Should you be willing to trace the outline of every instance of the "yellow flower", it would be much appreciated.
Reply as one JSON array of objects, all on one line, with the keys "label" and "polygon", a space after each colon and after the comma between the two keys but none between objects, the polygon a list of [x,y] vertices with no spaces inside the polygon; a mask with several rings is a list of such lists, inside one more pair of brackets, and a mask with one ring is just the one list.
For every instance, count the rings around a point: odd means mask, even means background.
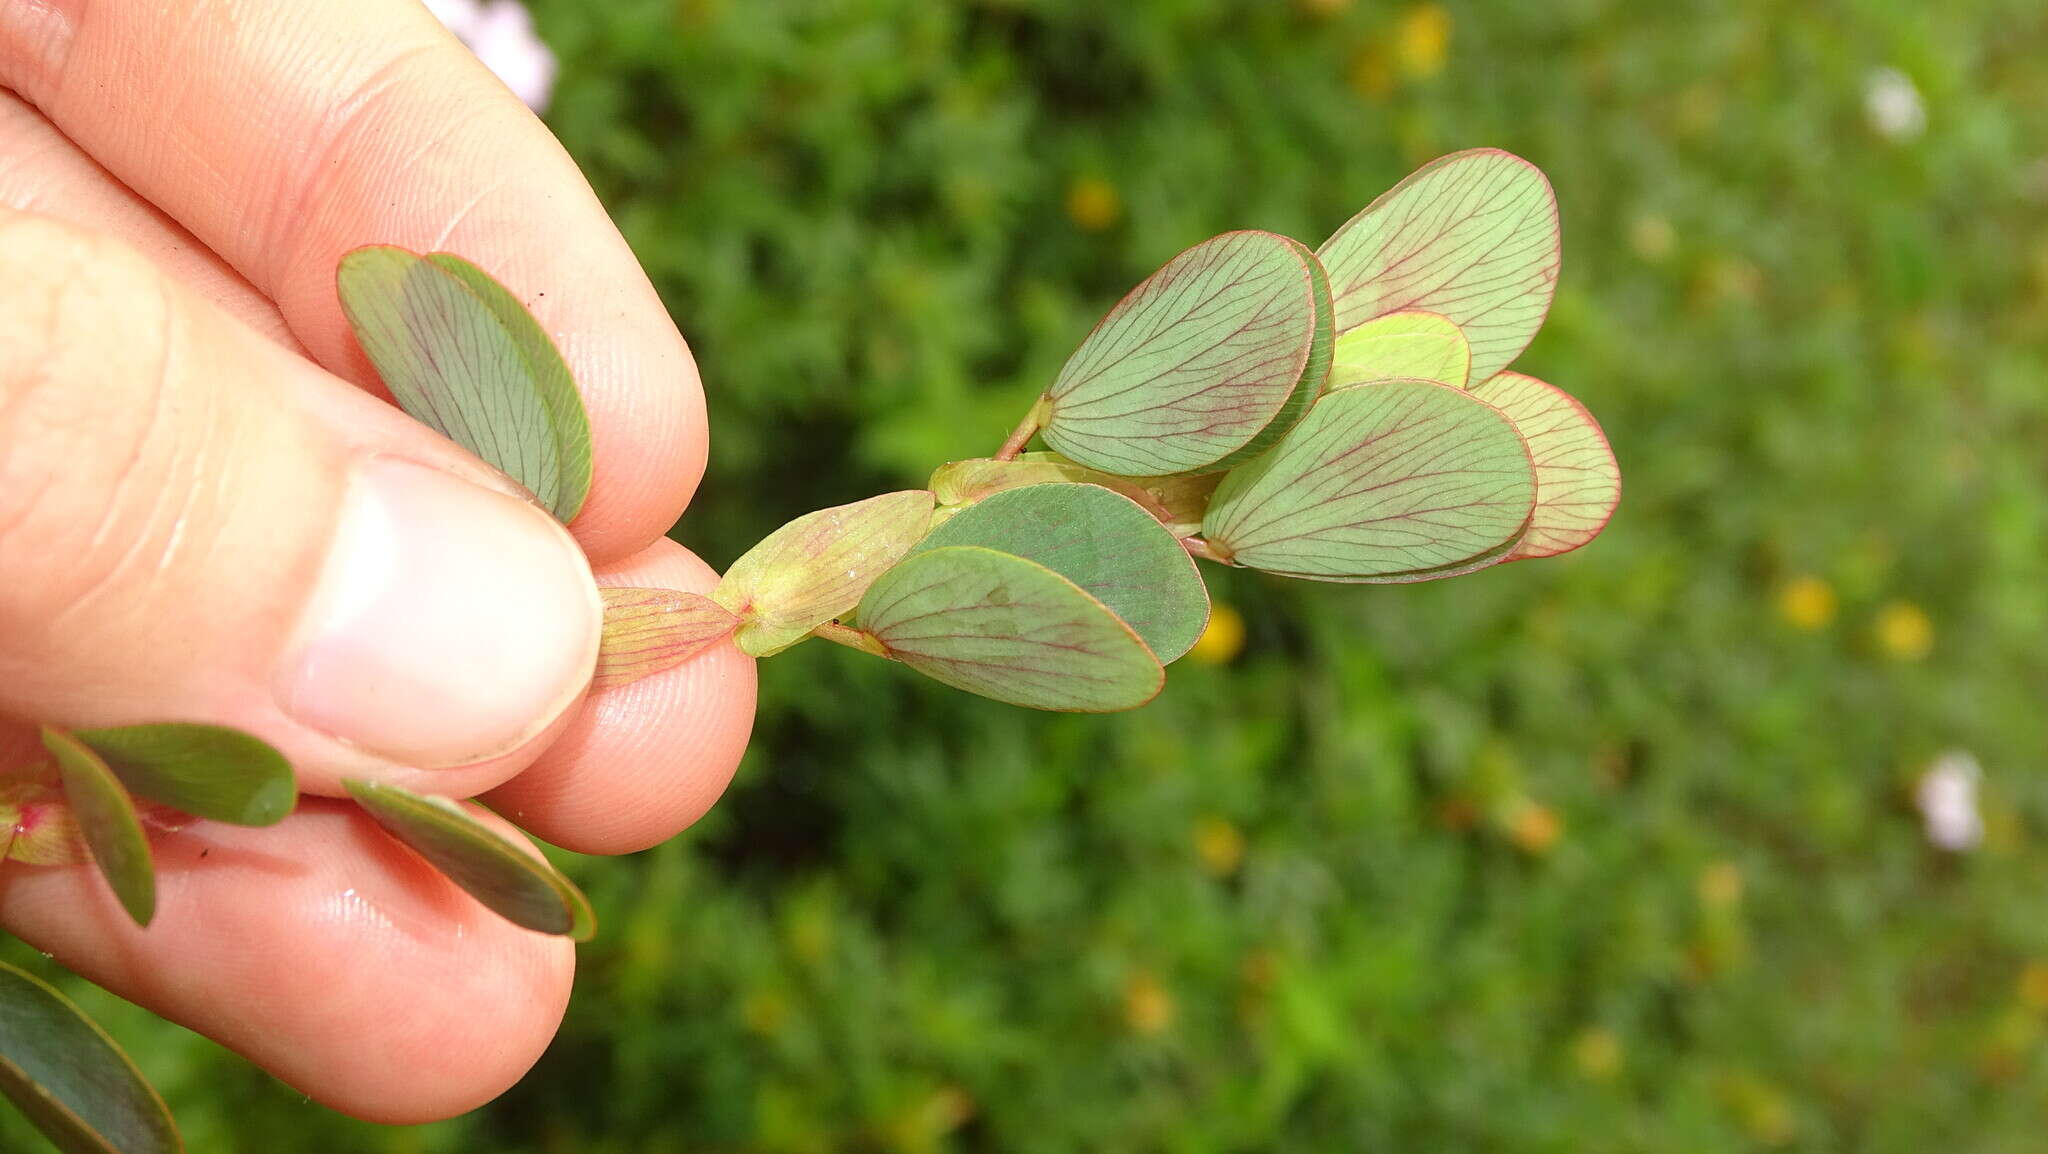
[{"label": "yellow flower", "polygon": [[1720,92],[1702,81],[1690,86],[1680,92],[1674,108],[1674,118],[1677,128],[1686,135],[1698,136],[1713,130],[1721,123],[1723,101]]},{"label": "yellow flower", "polygon": [[2018,996],[2023,1006],[2036,1013],[2048,1013],[2048,960],[2036,960],[2028,963],[2023,970],[2018,983]]},{"label": "yellow flower", "polygon": [[1740,869],[1731,862],[1716,862],[1701,873],[1697,883],[1697,891],[1700,902],[1709,908],[1722,909],[1731,908],[1739,903],[1743,895],[1744,883]]},{"label": "yellow flower", "polygon": [[1755,1093],[1745,1098],[1739,1108],[1743,1126],[1754,1140],[1768,1146],[1782,1146],[1790,1142],[1796,1133],[1796,1121],[1790,1103],[1781,1095],[1768,1087],[1759,1087]]},{"label": "yellow flower", "polygon": [[913,1101],[889,1124],[892,1139],[891,1148],[900,1151],[927,1151],[941,1148],[944,1138],[972,1119],[976,1111],[976,1102],[964,1090],[956,1086],[942,1086]]},{"label": "yellow flower", "polygon": [[1218,604],[1213,607],[1207,626],[1187,655],[1191,659],[1202,664],[1225,664],[1237,657],[1244,645],[1246,629],[1243,615],[1229,605]]},{"label": "yellow flower", "polygon": [[1390,55],[1382,44],[1368,43],[1359,47],[1352,55],[1347,71],[1347,83],[1358,95],[1376,103],[1385,101],[1393,91],[1395,79]]},{"label": "yellow flower", "polygon": [[1608,1081],[1620,1071],[1623,1055],[1620,1040],[1609,1030],[1598,1027],[1588,1027],[1578,1034],[1572,1044],[1572,1058],[1581,1076],[1594,1081]]},{"label": "yellow flower", "polygon": [[1396,52],[1403,74],[1411,78],[1425,79],[1440,73],[1445,63],[1452,27],[1452,18],[1441,4],[1427,3],[1410,7],[1401,16],[1396,33]]},{"label": "yellow flower", "polygon": [[1239,868],[1245,853],[1245,840],[1239,829],[1227,820],[1211,817],[1196,823],[1194,836],[1197,853],[1207,871],[1218,878],[1230,876]]},{"label": "yellow flower", "polygon": [[1800,630],[1815,631],[1826,627],[1835,617],[1838,605],[1836,594],[1831,585],[1823,579],[1812,575],[1802,575],[1786,582],[1778,591],[1777,604],[1780,615],[1787,623]]},{"label": "yellow flower", "polygon": [[1980,1049],[1978,1059],[1979,1072],[1985,1079],[1996,1082],[2012,1081],[2024,1071],[2029,1057],[2039,1044],[2042,1027],[2039,1017],[2020,1008],[2010,1008],[1994,1020]]},{"label": "yellow flower", "polygon": [[1070,220],[1083,231],[1096,232],[1104,231],[1117,223],[1121,216],[1122,207],[1120,197],[1115,187],[1106,180],[1095,176],[1076,177],[1070,184],[1065,197],[1065,210]]},{"label": "yellow flower", "polygon": [[1703,306],[1725,304],[1747,305],[1754,302],[1764,288],[1764,273],[1755,263],[1739,255],[1721,253],[1708,258],[1699,269],[1694,286],[1695,303]]},{"label": "yellow flower", "polygon": [[1531,801],[1526,801],[1515,808],[1509,817],[1508,828],[1509,837],[1519,849],[1532,855],[1542,855],[1551,850],[1562,835],[1563,825],[1561,818],[1550,807]]},{"label": "yellow flower", "polygon": [[786,928],[786,940],[793,955],[804,962],[815,965],[825,960],[833,947],[833,927],[828,913],[821,908],[811,906],[798,911]]},{"label": "yellow flower", "polygon": [[1676,231],[1667,217],[1653,213],[1646,213],[1637,216],[1631,224],[1629,235],[1631,247],[1638,257],[1650,263],[1660,263],[1671,255],[1676,246]]},{"label": "yellow flower", "polygon": [[1909,601],[1895,600],[1881,608],[1874,623],[1874,635],[1879,648],[1886,656],[1899,661],[1917,661],[1926,657],[1932,649],[1934,639],[1932,622],[1924,610]]},{"label": "yellow flower", "polygon": [[748,1030],[760,1036],[773,1036],[779,1032],[790,1016],[790,1007],[786,999],[779,993],[772,990],[757,990],[747,995],[742,1004],[742,1018]]},{"label": "yellow flower", "polygon": [[1124,1012],[1126,1022],[1133,1031],[1141,1035],[1156,1035],[1169,1027],[1175,1018],[1175,1006],[1171,996],[1152,974],[1141,971],[1127,983],[1124,994]]}]

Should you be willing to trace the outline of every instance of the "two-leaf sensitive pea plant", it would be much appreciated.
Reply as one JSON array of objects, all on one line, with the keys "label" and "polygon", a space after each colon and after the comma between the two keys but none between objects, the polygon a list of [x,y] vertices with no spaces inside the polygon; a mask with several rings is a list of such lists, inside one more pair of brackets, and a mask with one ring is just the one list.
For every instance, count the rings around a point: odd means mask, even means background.
[{"label": "two-leaf sensitive pea plant", "polygon": [[[618,686],[674,667],[722,640],[760,658],[817,637],[896,662],[943,683],[1014,706],[1105,713],[1144,705],[1205,629],[1210,605],[1196,559],[1310,580],[1364,584],[1426,581],[1575,550],[1599,533],[1619,501],[1619,469],[1597,421],[1564,390],[1508,368],[1541,326],[1554,292],[1561,254],[1555,197],[1539,170],[1506,152],[1474,149],[1431,162],[1350,219],[1316,250],[1267,231],[1230,232],[1188,248],[1133,290],[1091,332],[993,456],[940,464],[925,488],[889,493],[797,517],[736,560],[709,597],[661,589],[609,588],[595,687]],[[588,423],[574,382],[554,343],[513,293],[463,258],[376,245],[348,253],[337,272],[338,297],[360,344],[403,409],[503,470],[566,524],[580,511],[593,474]],[[0,778],[0,857],[32,863],[95,862],[129,914],[146,925],[155,907],[148,835],[197,818],[261,825],[284,819],[295,799],[291,767],[259,739],[213,726],[158,724],[107,730],[44,729],[48,760]],[[164,1107],[109,1040],[48,986],[0,966],[0,1088],[65,1150],[151,1154],[180,1148]],[[372,782],[347,782],[349,793],[389,832],[494,911],[532,930],[587,938],[595,924],[588,902],[565,878],[479,821],[467,805]]]}]

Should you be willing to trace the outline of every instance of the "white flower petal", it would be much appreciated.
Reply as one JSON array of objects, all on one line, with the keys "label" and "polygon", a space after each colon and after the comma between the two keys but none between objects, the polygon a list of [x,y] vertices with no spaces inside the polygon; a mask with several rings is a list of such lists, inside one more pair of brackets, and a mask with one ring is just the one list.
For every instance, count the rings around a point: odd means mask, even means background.
[{"label": "white flower petal", "polygon": [[1926,128],[1927,116],[1922,96],[1910,77],[1895,68],[1886,67],[1873,70],[1866,78],[1864,89],[1865,114],[1873,129],[1881,135],[1894,140],[1904,140],[1919,136]]},{"label": "white flower petal", "polygon": [[1932,845],[1951,852],[1964,852],[1975,848],[1982,842],[1984,830],[1978,803],[1978,787],[1982,771],[1975,757],[1967,751],[1951,750],[1938,757],[1921,776],[1915,791],[1916,803],[1921,812],[1926,836]]}]

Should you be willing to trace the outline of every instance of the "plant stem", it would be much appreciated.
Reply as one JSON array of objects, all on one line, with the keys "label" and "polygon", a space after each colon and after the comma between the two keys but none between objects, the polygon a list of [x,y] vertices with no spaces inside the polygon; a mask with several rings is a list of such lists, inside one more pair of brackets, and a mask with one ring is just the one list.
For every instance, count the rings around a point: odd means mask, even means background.
[{"label": "plant stem", "polygon": [[1234,564],[1230,555],[1220,550],[1199,536],[1190,536],[1181,539],[1181,543],[1188,553],[1194,557],[1208,560],[1221,564]]},{"label": "plant stem", "polygon": [[864,631],[851,628],[835,621],[821,624],[812,631],[813,636],[884,658],[891,656],[886,647],[874,636]]},{"label": "plant stem", "polygon": [[1046,406],[1045,400],[1041,398],[1018,424],[996,454],[994,459],[1002,461],[1014,460],[1041,426]]}]

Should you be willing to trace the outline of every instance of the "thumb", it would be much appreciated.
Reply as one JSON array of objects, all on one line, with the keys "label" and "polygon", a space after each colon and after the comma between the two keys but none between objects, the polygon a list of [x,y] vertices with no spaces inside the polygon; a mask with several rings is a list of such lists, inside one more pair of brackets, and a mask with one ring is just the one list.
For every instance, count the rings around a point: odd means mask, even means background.
[{"label": "thumb", "polygon": [[0,214],[0,501],[0,715],[75,727],[186,720],[234,726],[272,742],[296,765],[306,789],[331,793],[342,776],[366,776],[465,795],[502,781],[538,755],[550,730],[578,703],[595,661],[602,612],[588,566],[571,537],[506,480],[403,415],[249,331],[118,243],[37,216]]}]

